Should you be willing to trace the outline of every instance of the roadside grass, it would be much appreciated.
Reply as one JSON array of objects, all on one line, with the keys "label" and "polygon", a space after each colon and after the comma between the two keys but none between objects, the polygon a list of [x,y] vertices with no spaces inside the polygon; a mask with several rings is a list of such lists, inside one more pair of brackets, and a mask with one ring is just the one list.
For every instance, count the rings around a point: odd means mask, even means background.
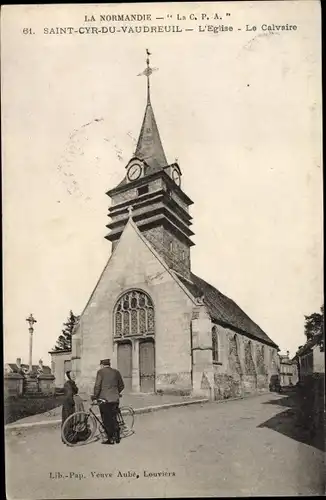
[{"label": "roadside grass", "polygon": [[17,397],[9,397],[4,400],[4,421],[5,425],[26,417],[31,416],[49,411],[57,407],[62,405],[63,399],[63,394],[57,393],[57,394],[48,396],[42,395],[28,395]]}]

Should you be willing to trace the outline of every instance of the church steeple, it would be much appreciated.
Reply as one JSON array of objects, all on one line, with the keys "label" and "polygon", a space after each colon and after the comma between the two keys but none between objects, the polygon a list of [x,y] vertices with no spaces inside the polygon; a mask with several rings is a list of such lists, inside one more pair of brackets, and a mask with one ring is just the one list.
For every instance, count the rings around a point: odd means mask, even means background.
[{"label": "church steeple", "polygon": [[147,49],[147,68],[139,75],[145,75],[147,79],[147,99],[145,113],[135,153],[126,166],[126,174],[122,181],[114,188],[106,193],[113,200],[109,212],[110,222],[107,226],[111,231],[106,237],[112,244],[113,251],[131,215],[138,228],[165,260],[171,268],[186,277],[190,277],[190,249],[194,244],[190,238],[194,234],[190,227],[193,219],[189,213],[189,207],[193,202],[184,192],[181,187],[181,171],[179,165],[175,162],[169,165],[166,159],[152,107],[150,89],[150,76],[156,68],[151,68],[149,58],[150,54]]},{"label": "church steeple", "polygon": [[142,125],[135,153],[135,157],[145,161],[150,166],[155,168],[156,167],[164,168],[168,163],[163,148],[151,103],[150,86],[150,75],[158,68],[151,68],[149,57],[151,55],[146,48],[147,57],[146,62],[147,66],[145,70],[137,76],[145,75],[147,79],[147,102]]}]

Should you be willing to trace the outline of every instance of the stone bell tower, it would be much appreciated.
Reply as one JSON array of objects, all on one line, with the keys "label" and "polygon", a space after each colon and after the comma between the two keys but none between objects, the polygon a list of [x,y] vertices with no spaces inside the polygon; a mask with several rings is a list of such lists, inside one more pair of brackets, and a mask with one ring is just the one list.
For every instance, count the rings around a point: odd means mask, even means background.
[{"label": "stone bell tower", "polygon": [[194,244],[189,238],[194,234],[190,228],[192,218],[189,213],[189,206],[194,202],[183,192],[181,180],[182,173],[177,161],[169,165],[164,151],[154,114],[151,101],[150,77],[154,69],[150,67],[150,54],[147,49],[147,66],[142,75],[146,76],[147,82],[147,101],[143,120],[135,152],[133,156],[125,167],[126,171],[124,178],[116,187],[107,192],[112,201],[109,211],[110,223],[106,226],[111,230],[106,238],[112,242],[112,250],[114,251],[131,212],[134,221],[139,229],[151,243],[172,269],[186,278],[190,278],[190,249]]}]

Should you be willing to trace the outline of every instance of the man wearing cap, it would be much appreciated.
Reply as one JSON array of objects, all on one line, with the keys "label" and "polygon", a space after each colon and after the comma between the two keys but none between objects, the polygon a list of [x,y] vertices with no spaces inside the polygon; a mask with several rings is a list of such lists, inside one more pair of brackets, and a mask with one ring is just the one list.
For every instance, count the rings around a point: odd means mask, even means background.
[{"label": "man wearing cap", "polygon": [[111,368],[111,364],[110,359],[105,359],[100,361],[101,368],[98,370],[94,387],[94,393],[91,399],[94,400],[102,399],[106,401],[102,403],[99,406],[102,419],[108,438],[103,444],[112,444],[120,442],[119,428],[116,416],[119,405],[120,394],[124,388],[124,383],[121,375],[118,370]]}]

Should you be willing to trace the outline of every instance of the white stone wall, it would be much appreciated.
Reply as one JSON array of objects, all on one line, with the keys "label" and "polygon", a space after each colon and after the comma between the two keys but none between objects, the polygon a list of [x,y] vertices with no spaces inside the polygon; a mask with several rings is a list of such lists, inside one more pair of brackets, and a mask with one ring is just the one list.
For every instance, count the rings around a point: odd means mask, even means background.
[{"label": "white stone wall", "polygon": [[324,358],[325,353],[321,351],[319,346],[314,346],[313,351],[313,372],[316,373],[325,373],[325,356]]},{"label": "white stone wall", "polygon": [[[215,325],[218,334],[219,358],[217,363],[213,363],[214,371],[214,389],[216,399],[221,398],[241,396],[246,392],[251,392],[268,390],[269,381],[274,368],[277,350],[268,346],[257,340],[250,339],[245,336],[235,332],[230,328],[223,327],[220,325]],[[246,345],[251,347],[250,351],[252,359],[250,373],[247,370],[245,355]],[[236,340],[234,343],[234,336]]]},{"label": "white stone wall", "polygon": [[211,320],[205,305],[203,304],[198,304],[193,308],[192,319],[192,353],[193,375],[193,395],[204,396],[211,398],[213,398],[214,377],[212,351]]},{"label": "white stone wall", "polygon": [[[80,319],[74,338],[73,358],[76,354],[76,348],[79,338],[81,355],[81,359],[74,362],[75,366],[79,366],[77,383],[82,391],[90,393],[93,389],[96,372],[99,367],[99,360],[103,358],[111,358],[113,367],[116,363],[116,351],[113,340],[113,311],[119,296],[129,290],[136,289],[142,290],[150,296],[154,304],[156,328],[155,333],[156,389],[162,388],[166,389],[169,374],[179,374],[180,385],[189,387],[191,370],[190,327],[193,303],[152,251],[148,247],[142,239],[133,224],[128,223],[113,254],[110,259]],[[174,387],[179,386],[174,376]]]},{"label": "white stone wall", "polygon": [[72,369],[72,365],[71,361],[72,353],[68,352],[63,352],[57,351],[59,352],[54,352],[50,353],[51,357],[51,371],[55,378],[54,382],[56,387],[62,388],[65,382],[65,371]]}]

